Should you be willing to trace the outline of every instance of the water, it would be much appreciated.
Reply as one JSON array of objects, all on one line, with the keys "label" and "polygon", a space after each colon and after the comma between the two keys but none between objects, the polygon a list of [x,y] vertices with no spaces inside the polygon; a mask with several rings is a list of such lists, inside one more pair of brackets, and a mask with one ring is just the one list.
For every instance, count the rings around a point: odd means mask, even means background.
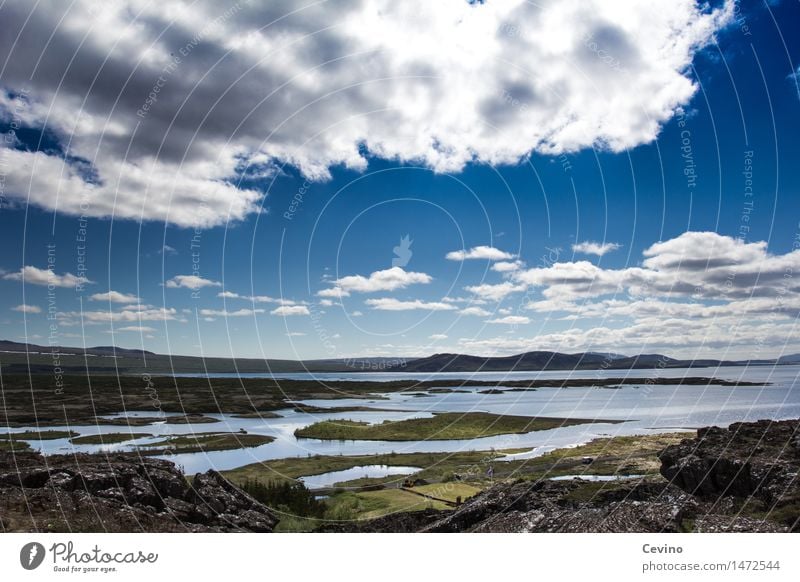
[{"label": "water", "polygon": [[[137,439],[136,444],[155,442],[165,435],[215,431],[236,432],[244,428],[248,433],[274,436],[275,441],[261,446],[236,450],[166,456],[182,466],[187,473],[216,469],[223,470],[272,459],[313,455],[353,455],[420,452],[448,452],[516,448],[526,449],[510,457],[515,459],[538,456],[557,448],[578,445],[599,437],[685,430],[711,425],[727,426],[732,422],[800,417],[800,366],[752,367],[617,371],[486,373],[464,375],[388,374],[393,379],[420,378],[524,379],[574,377],[592,379],[604,377],[658,377],[714,376],[722,379],[773,383],[768,386],[742,387],[657,385],[625,385],[618,389],[596,388],[542,388],[531,391],[504,389],[502,394],[479,394],[485,387],[458,389],[463,391],[418,398],[405,393],[391,393],[377,403],[371,398],[302,401],[308,405],[327,407],[337,406],[374,406],[385,410],[373,412],[306,413],[289,409],[277,411],[283,417],[272,419],[242,419],[210,411],[206,414],[220,421],[213,424],[167,425],[163,423],[140,427],[124,427],[109,425],[70,427],[46,427],[55,430],[73,430],[82,435],[104,433],[131,432],[132,438],[147,432],[156,436]],[[499,414],[614,420],[625,421],[620,424],[601,423],[564,427],[518,435],[504,435],[466,440],[398,442],[376,441],[328,441],[294,438],[294,431],[318,421],[350,419],[373,423],[424,417],[444,411],[453,412],[483,411]],[[67,438],[47,441],[28,441],[44,454],[133,450],[133,442],[108,445],[71,445]],[[365,380],[387,374],[350,374],[351,379]],[[325,374],[326,379],[347,379],[342,374]],[[21,432],[35,427],[0,429],[0,431]],[[142,411],[128,415],[153,416],[152,412]]]},{"label": "water", "polygon": [[382,372],[368,372],[272,373],[241,373],[175,374],[176,377],[289,379],[296,380],[381,382],[404,380],[426,381],[467,379],[489,381],[506,381],[544,379],[563,379],[640,378],[657,377],[672,378],[695,377],[713,377],[730,380],[757,379],[781,378],[798,376],[798,366],[751,365],[746,366],[699,367],[691,368],[574,370],[529,371],[479,372],[445,372],[409,373],[400,371]]}]

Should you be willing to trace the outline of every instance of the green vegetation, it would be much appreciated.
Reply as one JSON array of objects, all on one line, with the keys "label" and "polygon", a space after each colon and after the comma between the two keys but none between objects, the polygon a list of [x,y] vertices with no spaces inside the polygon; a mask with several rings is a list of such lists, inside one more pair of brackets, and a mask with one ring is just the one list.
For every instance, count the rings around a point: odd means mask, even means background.
[{"label": "green vegetation", "polygon": [[248,419],[269,419],[280,418],[283,416],[271,411],[255,411],[251,412],[231,415],[233,418]]},{"label": "green vegetation", "polygon": [[72,438],[70,442],[77,445],[95,445],[114,444],[141,438],[154,436],[146,433],[108,433],[104,434],[86,435]]},{"label": "green vegetation", "polygon": [[521,433],[596,422],[618,422],[581,419],[571,419],[499,415],[481,412],[468,413],[435,413],[433,417],[395,421],[386,421],[380,424],[371,424],[359,421],[322,421],[295,431],[296,437],[330,440],[376,440],[399,441],[468,439],[506,434]]},{"label": "green vegetation", "polygon": [[0,438],[0,452],[20,452],[27,451],[31,450],[27,442],[14,439],[10,439]]},{"label": "green vegetation", "polygon": [[327,508],[323,502],[316,499],[313,493],[308,490],[301,482],[278,482],[270,481],[263,483],[257,480],[247,480],[240,484],[243,490],[278,513],[280,520],[275,531],[310,531],[325,514]]},{"label": "green vegetation", "polygon": [[[241,483],[247,480],[292,480],[305,476],[315,475],[367,465],[412,466],[424,468],[418,475],[426,479],[440,479],[446,475],[451,475],[455,472],[465,473],[472,467],[479,467],[509,453],[520,452],[519,449],[494,451],[477,451],[450,453],[408,453],[400,454],[394,453],[374,455],[344,456],[317,455],[305,457],[268,460],[223,472],[224,476],[235,483]],[[474,471],[483,474],[484,470],[478,469]]]},{"label": "green vegetation", "polygon": [[73,437],[78,435],[78,433],[72,431],[56,430],[49,430],[41,431],[30,430],[16,433],[6,433],[0,434],[0,440],[53,440]]},{"label": "green vegetation", "polygon": [[245,448],[258,446],[274,441],[272,436],[238,433],[196,433],[192,434],[167,436],[163,441],[139,446],[138,450],[146,454],[159,454],[167,450],[175,454],[184,453],[207,452]]},{"label": "green vegetation", "polygon": [[401,489],[394,488],[375,491],[357,492],[343,492],[333,496],[327,500],[328,510],[325,515],[326,520],[343,521],[349,521],[359,519],[370,519],[397,512],[418,511],[428,509],[451,509],[449,505],[441,502],[432,500]]},{"label": "green vegetation", "polygon": [[468,483],[458,482],[449,482],[445,483],[435,483],[415,486],[410,490],[416,493],[455,503],[459,497],[463,501],[481,492],[483,487]]}]

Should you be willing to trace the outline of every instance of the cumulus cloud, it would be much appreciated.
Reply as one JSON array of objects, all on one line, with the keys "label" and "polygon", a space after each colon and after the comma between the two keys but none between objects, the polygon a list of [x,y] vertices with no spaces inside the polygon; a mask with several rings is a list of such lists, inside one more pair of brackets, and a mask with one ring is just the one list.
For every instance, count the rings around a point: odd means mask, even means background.
[{"label": "cumulus cloud", "polygon": [[252,316],[258,314],[265,313],[265,309],[243,309],[245,308],[233,311],[225,310],[201,309],[199,314],[206,317],[239,317]]},{"label": "cumulus cloud", "polygon": [[115,303],[136,303],[140,302],[140,298],[132,294],[126,294],[116,291],[110,290],[105,293],[97,293],[90,296],[90,300],[95,301],[105,301]]},{"label": "cumulus cloud", "polygon": [[655,243],[643,251],[641,265],[614,269],[603,269],[586,261],[566,262],[515,272],[506,283],[519,285],[531,299],[525,306],[552,319],[575,322],[569,330],[537,334],[535,338],[473,338],[462,345],[466,349],[503,353],[536,349],[613,351],[626,348],[633,353],[661,350],[684,356],[724,357],[742,357],[746,358],[771,357],[778,351],[800,349],[795,323],[800,316],[800,283],[793,274],[800,271],[800,249],[797,244],[785,254],[771,254],[765,241],[750,242],[711,232],[686,232],[672,239]]},{"label": "cumulus cloud", "polygon": [[601,243],[586,241],[572,245],[572,250],[577,253],[588,254],[599,256],[603,256],[608,253],[617,250],[622,247],[620,244],[611,242]]},{"label": "cumulus cloud", "polygon": [[295,305],[299,303],[298,301],[287,299],[261,295],[244,295],[226,290],[217,294],[217,297],[229,299],[239,299],[249,301],[255,303],[272,303],[282,305]]},{"label": "cumulus cloud", "polygon": [[277,316],[299,316],[310,315],[310,311],[306,306],[302,305],[295,305],[293,306],[281,306],[274,309],[269,313]]},{"label": "cumulus cloud", "polygon": [[478,316],[482,317],[489,316],[490,312],[482,308],[472,306],[474,307],[469,307],[462,309],[459,313],[460,315],[469,316]]},{"label": "cumulus cloud", "polygon": [[495,263],[491,266],[491,270],[502,273],[508,273],[520,270],[525,264],[521,261],[518,260],[514,261],[500,261]]},{"label": "cumulus cloud", "polygon": [[488,320],[487,319],[487,323],[497,324],[514,325],[526,324],[530,323],[530,319],[525,316],[517,316],[509,315],[504,317]]},{"label": "cumulus cloud", "polygon": [[406,271],[400,267],[393,267],[389,269],[373,272],[367,277],[360,275],[347,276],[335,280],[332,288],[322,290],[318,292],[318,297],[339,298],[348,296],[352,293],[370,293],[384,291],[392,291],[405,288],[413,284],[426,284],[432,282],[432,277],[424,273]]},{"label": "cumulus cloud", "polygon": [[147,326],[123,326],[123,327],[115,328],[114,332],[115,331],[132,332],[147,333],[153,333],[157,331],[155,328]]},{"label": "cumulus cloud", "polygon": [[76,276],[70,273],[60,275],[51,270],[38,268],[34,266],[24,266],[20,271],[3,275],[3,279],[9,280],[20,281],[29,284],[67,288],[79,287],[83,285],[93,283],[84,277]]},{"label": "cumulus cloud", "polygon": [[68,321],[82,320],[86,323],[92,324],[110,322],[129,322],[152,321],[168,321],[177,319],[177,311],[173,308],[158,308],[147,306],[130,307],[126,306],[117,311],[110,310],[59,312],[59,324],[64,320]]},{"label": "cumulus cloud", "polygon": [[526,285],[507,281],[497,284],[484,284],[473,286],[468,286],[464,288],[481,299],[488,301],[499,301],[511,294],[526,290]]},{"label": "cumulus cloud", "polygon": [[525,0],[479,3],[462,0],[399,2],[388,0],[313,3],[302,6],[286,1],[225,5],[209,0],[199,0],[187,11],[181,0],[98,2],[91,0],[30,2],[10,0],[0,7],[0,55],[4,63],[0,108],[5,119],[13,110],[27,127],[48,130],[68,152],[10,150],[6,192],[31,203],[70,214],[164,221],[184,226],[214,226],[258,212],[264,193],[238,183],[242,177],[272,177],[278,164],[293,164],[309,179],[326,179],[334,165],[363,171],[368,155],[400,161],[420,162],[440,172],[458,171],[468,162],[514,163],[534,152],[556,154],[595,146],[618,152],[654,140],[662,126],[698,89],[687,74],[694,55],[733,15],[733,0],[711,10],[691,0],[659,4],[569,0],[530,3]]},{"label": "cumulus cloud", "polygon": [[521,284],[545,288],[542,294],[549,299],[560,299],[596,297],[608,294],[626,292],[634,296],[649,297],[655,296],[726,300],[779,296],[800,292],[800,283],[785,274],[800,270],[800,249],[781,255],[769,254],[765,241],[749,242],[711,232],[686,232],[676,238],[653,244],[643,252],[645,258],[641,267],[629,267],[618,269],[603,269],[585,261],[557,263],[551,266],[531,269],[513,275],[513,279]]},{"label": "cumulus cloud", "polygon": [[26,313],[37,314],[42,312],[41,308],[37,306],[33,305],[25,304],[21,304],[10,309],[17,312]]},{"label": "cumulus cloud", "polygon": [[193,290],[197,290],[205,287],[212,286],[220,287],[222,283],[212,280],[206,279],[196,275],[177,275],[166,282],[166,288],[187,288]]},{"label": "cumulus cloud", "polygon": [[473,259],[480,259],[494,261],[500,261],[513,259],[516,256],[493,247],[481,245],[472,248],[468,250],[451,251],[446,254],[446,259],[454,261],[461,261]]},{"label": "cumulus cloud", "polygon": [[442,302],[428,302],[420,300],[411,300],[405,301],[394,298],[380,298],[378,299],[370,299],[366,300],[366,304],[377,310],[390,311],[425,310],[432,311],[449,311],[457,309],[453,304]]},{"label": "cumulus cloud", "polygon": [[429,336],[429,339],[436,341],[441,340],[447,339],[449,337],[445,334],[433,334]]}]

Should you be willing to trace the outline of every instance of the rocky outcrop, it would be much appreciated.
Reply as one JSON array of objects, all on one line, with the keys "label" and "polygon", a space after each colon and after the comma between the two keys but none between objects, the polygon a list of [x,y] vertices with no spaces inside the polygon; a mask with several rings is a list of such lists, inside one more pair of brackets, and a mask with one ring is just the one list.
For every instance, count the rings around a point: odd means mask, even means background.
[{"label": "rocky outcrop", "polygon": [[120,532],[239,531],[270,532],[279,521],[269,509],[236,487],[215,471],[196,475],[191,482],[170,461],[129,455],[60,455],[44,457],[35,453],[0,454],[0,531],[116,531]]},{"label": "rocky outcrop", "polygon": [[685,491],[706,499],[715,499],[727,496],[740,497],[756,497],[769,504],[780,503],[783,498],[797,492],[797,474],[800,464],[800,422],[794,420],[784,421],[763,421],[751,423],[734,423],[727,428],[711,427],[698,430],[696,438],[686,439],[679,444],[668,447],[658,456],[662,463],[661,474],[671,482]]}]

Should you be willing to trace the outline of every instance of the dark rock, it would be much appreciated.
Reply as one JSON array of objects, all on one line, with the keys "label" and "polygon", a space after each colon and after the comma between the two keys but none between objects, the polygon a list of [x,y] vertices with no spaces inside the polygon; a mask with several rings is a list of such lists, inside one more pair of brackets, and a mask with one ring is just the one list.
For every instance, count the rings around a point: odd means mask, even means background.
[{"label": "dark rock", "polygon": [[214,471],[195,476],[191,486],[172,462],[133,455],[58,455],[43,457],[38,453],[0,453],[0,529],[7,531],[118,531],[123,532],[198,531],[247,531],[268,532],[273,530],[278,521],[273,512]]}]

